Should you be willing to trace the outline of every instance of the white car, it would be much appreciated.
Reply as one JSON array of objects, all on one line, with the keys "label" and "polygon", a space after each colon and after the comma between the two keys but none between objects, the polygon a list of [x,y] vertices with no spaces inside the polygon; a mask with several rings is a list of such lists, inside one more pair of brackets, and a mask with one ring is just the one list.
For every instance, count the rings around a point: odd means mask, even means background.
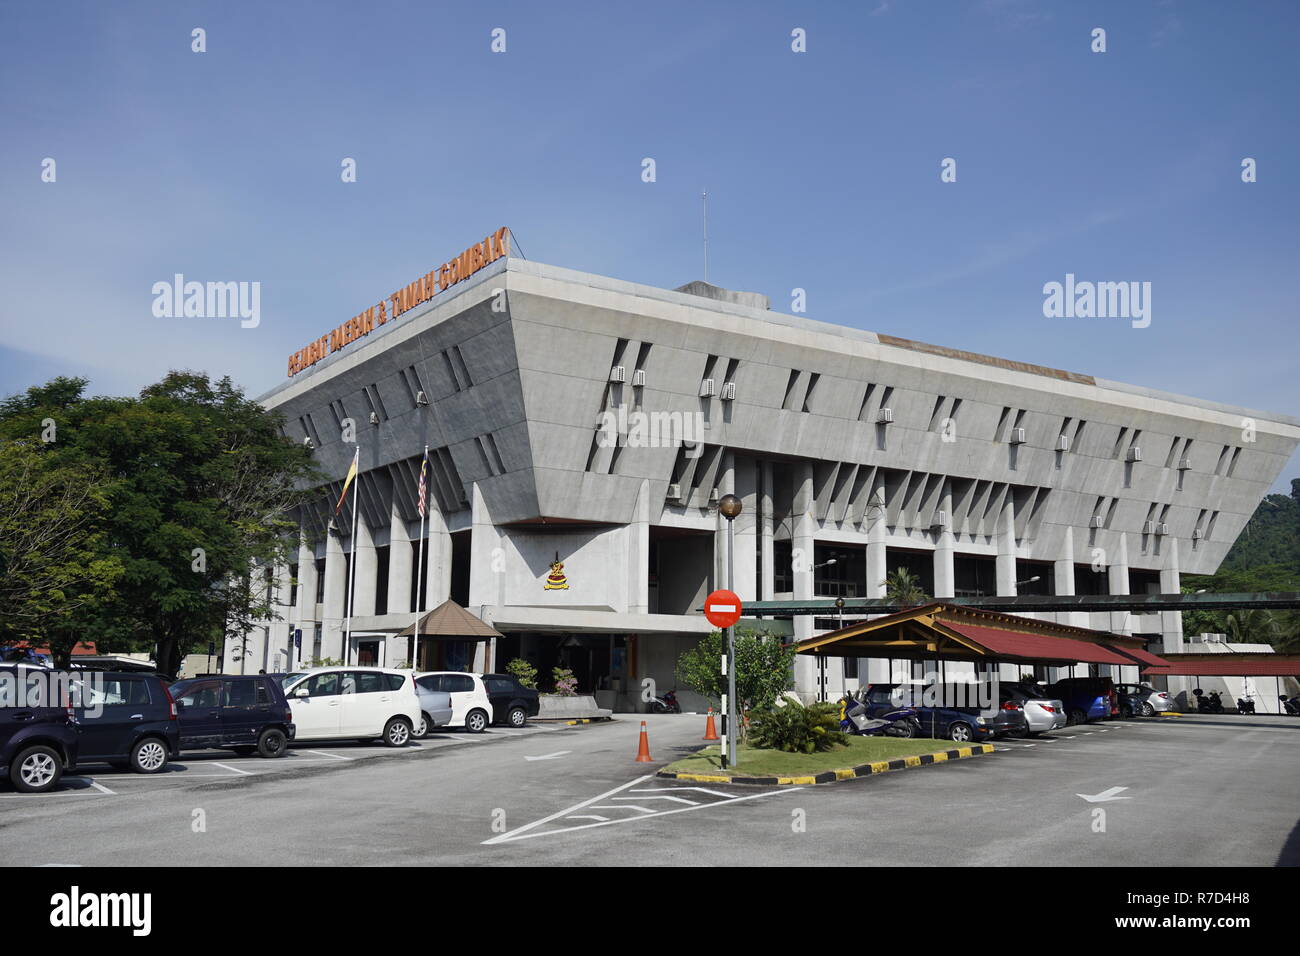
[{"label": "white car", "polygon": [[493,710],[486,687],[480,675],[463,672],[423,672],[415,675],[416,683],[426,691],[437,691],[449,693],[452,707],[452,714],[448,726],[462,726],[471,733],[482,733],[493,721]]},{"label": "white car", "polygon": [[397,747],[407,745],[421,721],[421,707],[410,672],[374,667],[325,667],[287,674],[282,682],[296,728],[295,742],[334,739],[381,739],[389,746]]}]

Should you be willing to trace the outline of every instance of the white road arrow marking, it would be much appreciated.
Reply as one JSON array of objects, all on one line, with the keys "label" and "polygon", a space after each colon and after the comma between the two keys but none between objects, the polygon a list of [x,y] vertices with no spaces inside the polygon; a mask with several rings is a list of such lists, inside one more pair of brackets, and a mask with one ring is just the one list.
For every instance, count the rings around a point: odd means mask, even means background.
[{"label": "white road arrow marking", "polygon": [[578,820],[592,820],[600,822],[608,822],[608,818],[597,815],[575,815],[567,818],[567,819]]},{"label": "white road arrow marking", "polygon": [[572,751],[565,750],[567,751],[560,751],[544,755],[530,756],[524,757],[528,761],[533,761],[553,759],[571,753]]},{"label": "white road arrow marking", "polygon": [[1075,794],[1090,803],[1103,802],[1108,802],[1114,800],[1130,799],[1130,797],[1121,797],[1116,795],[1129,788],[1126,787],[1112,787],[1096,795]]},{"label": "white road arrow marking", "polygon": [[652,809],[633,804],[610,804],[608,805],[592,805],[590,809],[632,809],[647,814],[652,814],[656,812]]}]

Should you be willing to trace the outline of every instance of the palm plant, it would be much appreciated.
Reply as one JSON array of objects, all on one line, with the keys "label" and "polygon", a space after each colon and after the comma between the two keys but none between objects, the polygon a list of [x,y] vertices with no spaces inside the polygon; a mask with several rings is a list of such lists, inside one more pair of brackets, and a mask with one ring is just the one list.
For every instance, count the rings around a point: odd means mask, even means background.
[{"label": "palm plant", "polygon": [[930,602],[930,597],[921,586],[920,580],[904,566],[885,576],[883,583],[886,598],[895,604],[904,607],[914,607]]}]

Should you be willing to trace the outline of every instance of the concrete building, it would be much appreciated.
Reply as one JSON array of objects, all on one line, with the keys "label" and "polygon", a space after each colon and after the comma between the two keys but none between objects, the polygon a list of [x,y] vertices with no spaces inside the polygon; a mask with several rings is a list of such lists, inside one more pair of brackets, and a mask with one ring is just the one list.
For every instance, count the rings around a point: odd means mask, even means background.
[{"label": "concrete building", "polygon": [[[296,564],[265,572],[284,619],[249,636],[242,667],[278,670],[320,658],[341,658],[352,528],[351,494],[333,532],[326,533],[357,440],[361,465],[351,660],[408,663],[409,646],[394,633],[450,596],[507,636],[494,644],[432,643],[421,650],[421,666],[486,669],[526,656],[545,673],[561,660],[617,710],[638,709],[643,679],[671,688],[676,657],[711,629],[696,610],[709,590],[725,584],[726,536],[715,500],[731,491],[745,502],[735,530],[735,588],[743,600],[882,595],[885,573],[907,566],[932,596],[1177,592],[1182,573],[1212,573],[1300,441],[1298,420],[781,314],[761,295],[727,291],[701,282],[665,290],[503,256],[292,375],[260,400],[284,416],[287,437],[312,444],[324,470],[337,478],[301,518],[303,537]],[[1145,635],[1151,650],[1178,650],[1182,641],[1180,614],[1074,613],[1061,622]],[[417,599],[417,475],[425,445],[431,449],[428,567]],[[829,668],[830,692],[858,684],[859,661],[841,660]],[[795,678],[801,693],[814,692],[811,662],[800,661]],[[800,618],[793,627],[801,638],[837,622]]]}]

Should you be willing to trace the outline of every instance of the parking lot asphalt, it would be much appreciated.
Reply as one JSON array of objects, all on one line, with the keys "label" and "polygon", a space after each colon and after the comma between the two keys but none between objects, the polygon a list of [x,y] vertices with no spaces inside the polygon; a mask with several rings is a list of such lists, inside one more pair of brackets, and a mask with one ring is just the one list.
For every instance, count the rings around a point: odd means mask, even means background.
[{"label": "parking lot asphalt", "polygon": [[0,865],[557,865],[789,864],[1214,866],[1300,864],[1294,789],[1300,774],[1300,719],[1192,716],[1088,725],[1033,739],[1000,740],[993,755],[816,787],[704,786],[654,778],[657,768],[701,745],[702,716],[647,715],[653,764],[634,763],[641,718],[627,714],[609,723],[578,726],[532,725],[521,730],[494,728],[482,736],[448,732],[399,750],[359,742],[297,747],[281,759],[242,758],[222,751],[188,754],[163,775],[145,776],[88,767],[52,795],[23,795],[0,789]]}]

